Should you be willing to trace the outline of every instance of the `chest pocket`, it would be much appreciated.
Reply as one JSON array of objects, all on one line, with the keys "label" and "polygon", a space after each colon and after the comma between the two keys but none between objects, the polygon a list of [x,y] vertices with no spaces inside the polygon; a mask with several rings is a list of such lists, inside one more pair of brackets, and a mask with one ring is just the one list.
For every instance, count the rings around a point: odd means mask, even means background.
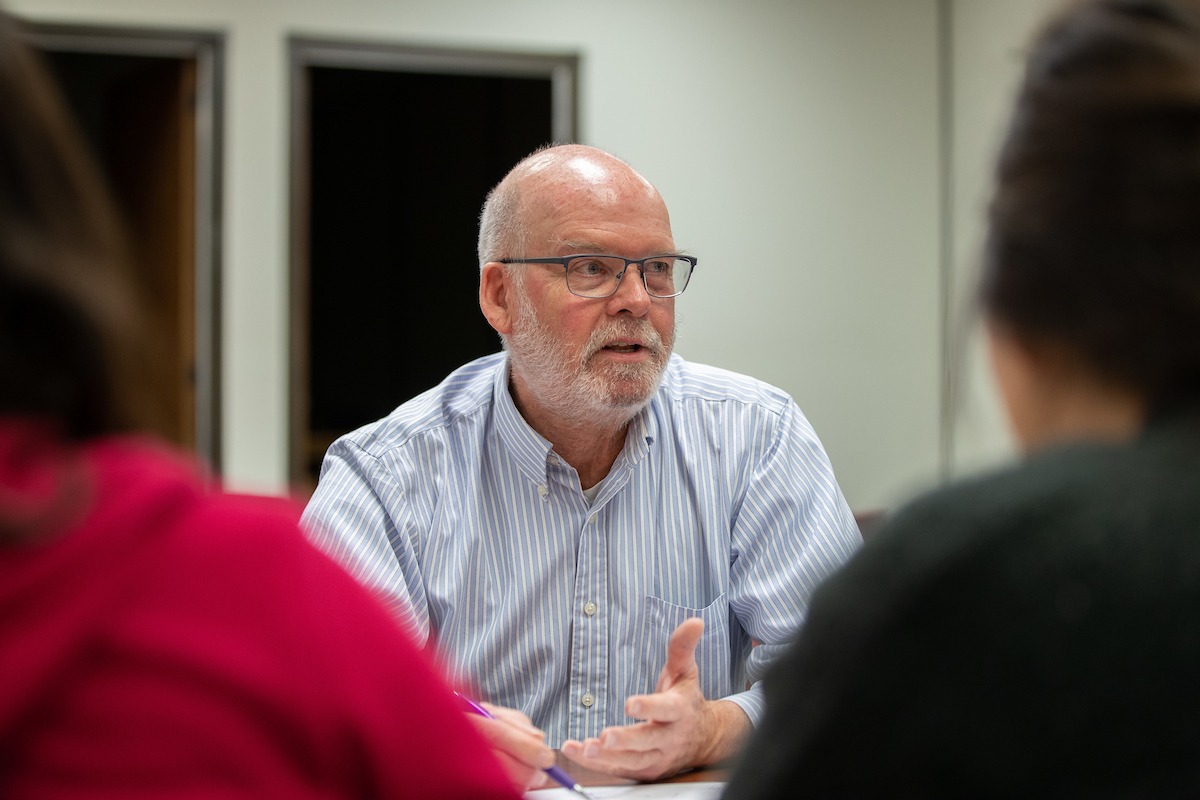
[{"label": "chest pocket", "polygon": [[638,688],[638,692],[653,692],[661,668],[665,664],[670,636],[681,623],[696,616],[704,622],[704,631],[695,651],[701,687],[705,698],[711,700],[718,699],[731,693],[730,680],[729,610],[727,596],[723,593],[705,608],[699,609],[676,605],[652,596],[645,597],[648,647],[645,655],[649,669],[649,686]]}]

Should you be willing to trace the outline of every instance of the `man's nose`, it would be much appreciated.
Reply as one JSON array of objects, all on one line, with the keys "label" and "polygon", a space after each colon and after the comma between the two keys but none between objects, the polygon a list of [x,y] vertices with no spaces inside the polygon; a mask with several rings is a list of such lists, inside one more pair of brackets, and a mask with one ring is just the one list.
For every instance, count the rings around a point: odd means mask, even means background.
[{"label": "man's nose", "polygon": [[651,298],[647,292],[640,264],[629,264],[622,275],[616,291],[609,299],[609,313],[614,315],[624,312],[628,312],[637,317],[645,316],[651,308]]}]

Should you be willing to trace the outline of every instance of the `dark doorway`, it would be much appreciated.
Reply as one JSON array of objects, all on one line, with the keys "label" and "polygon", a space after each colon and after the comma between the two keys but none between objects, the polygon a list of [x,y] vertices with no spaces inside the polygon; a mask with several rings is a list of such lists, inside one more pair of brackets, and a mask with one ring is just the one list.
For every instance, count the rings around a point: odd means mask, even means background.
[{"label": "dark doorway", "polygon": [[308,255],[301,295],[307,300],[293,324],[308,322],[298,359],[308,386],[298,386],[293,375],[294,412],[308,416],[293,443],[293,479],[311,491],[326,449],[335,437],[388,414],[394,407],[440,382],[451,370],[475,358],[499,350],[499,341],[478,308],[477,218],[486,194],[520,158],[554,139],[555,85],[551,74],[361,68],[317,64],[303,66],[307,111],[304,141],[308,215],[301,253]]},{"label": "dark doorway", "polygon": [[165,417],[163,433],[177,445],[197,452],[219,470],[219,431],[217,409],[217,270],[219,203],[215,195],[219,170],[218,99],[221,41],[218,35],[34,24],[26,36],[42,52],[108,184],[126,228],[138,286],[152,318],[153,332],[165,368],[156,392]]},{"label": "dark doorway", "polygon": [[311,69],[311,167],[312,181],[310,346],[311,422],[313,433],[340,434],[387,414],[399,403],[437,384],[453,367],[497,349],[497,337],[478,310],[477,215],[488,190],[521,158],[551,139],[550,80],[315,68]]}]

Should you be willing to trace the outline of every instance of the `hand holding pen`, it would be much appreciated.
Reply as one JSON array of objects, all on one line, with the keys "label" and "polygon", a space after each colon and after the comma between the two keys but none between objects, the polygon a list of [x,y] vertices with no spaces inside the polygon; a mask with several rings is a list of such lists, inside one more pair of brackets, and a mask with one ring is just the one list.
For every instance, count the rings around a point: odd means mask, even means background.
[{"label": "hand holding pen", "polygon": [[[509,772],[527,789],[542,787],[547,776],[585,800],[592,800],[589,796],[565,771],[554,765],[553,751],[544,746],[544,734],[532,725],[528,718],[510,709],[503,710],[509,716],[515,716],[518,720],[499,719],[485,707],[473,701],[460,693],[455,692],[468,710],[484,718],[495,721],[498,725],[480,729],[494,749],[499,751]],[[532,769],[536,775],[538,769],[542,770],[541,780],[530,780],[524,777]]]}]

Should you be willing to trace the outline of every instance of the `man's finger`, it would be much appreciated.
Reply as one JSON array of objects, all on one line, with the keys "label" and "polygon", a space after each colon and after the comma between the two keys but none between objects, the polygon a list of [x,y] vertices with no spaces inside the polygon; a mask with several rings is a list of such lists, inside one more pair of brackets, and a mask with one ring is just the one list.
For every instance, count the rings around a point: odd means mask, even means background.
[{"label": "man's finger", "polygon": [[679,721],[687,711],[687,703],[685,699],[674,694],[657,693],[650,695],[638,695],[628,698],[625,705],[625,714],[633,719],[652,721],[662,723]]},{"label": "man's finger", "polygon": [[657,764],[663,758],[660,750],[612,750],[602,747],[598,739],[590,738],[580,742],[564,743],[563,753],[574,762],[589,769],[606,773],[641,779],[657,778],[659,771]]},{"label": "man's finger", "polygon": [[667,661],[660,679],[659,692],[669,688],[682,678],[695,673],[699,670],[695,659],[695,650],[703,633],[705,623],[699,618],[694,617],[686,620],[675,629],[669,640]]},{"label": "man's finger", "polygon": [[671,732],[667,726],[651,723],[640,723],[627,726],[614,726],[604,729],[598,738],[599,745],[604,751],[661,751],[670,743]]}]

